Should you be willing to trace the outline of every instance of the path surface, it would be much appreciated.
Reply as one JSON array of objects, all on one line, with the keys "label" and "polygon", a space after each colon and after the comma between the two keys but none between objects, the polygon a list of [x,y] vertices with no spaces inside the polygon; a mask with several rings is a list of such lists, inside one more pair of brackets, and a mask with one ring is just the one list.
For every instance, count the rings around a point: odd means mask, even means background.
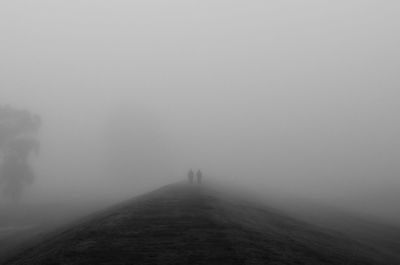
[{"label": "path surface", "polygon": [[317,228],[289,217],[263,206],[232,198],[210,188],[203,188],[195,185],[173,184],[118,205],[40,239],[4,264],[38,264],[42,265],[69,264],[110,264],[121,265],[136,264],[140,265],[153,264],[190,264],[207,264],[211,265],[238,264],[358,264],[362,265],[375,264],[398,264],[390,254],[380,252],[364,244],[352,241],[341,235],[330,231],[322,231]]}]

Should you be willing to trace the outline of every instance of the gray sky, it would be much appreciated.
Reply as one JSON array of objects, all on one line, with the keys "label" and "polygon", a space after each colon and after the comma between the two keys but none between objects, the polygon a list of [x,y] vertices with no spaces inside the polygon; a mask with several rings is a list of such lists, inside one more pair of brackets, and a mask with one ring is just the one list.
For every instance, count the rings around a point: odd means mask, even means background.
[{"label": "gray sky", "polygon": [[[399,90],[400,50],[400,3],[396,1],[341,0],[225,1],[172,1],[39,0],[31,1],[5,0],[0,2],[0,103],[29,109],[43,116],[42,152],[37,162],[37,181],[33,190],[77,195],[87,190],[93,192],[151,188],[179,179],[191,167],[203,169],[206,174],[224,181],[233,180],[254,187],[288,191],[323,198],[352,201],[357,207],[365,207],[388,214],[400,213],[397,205],[400,167],[400,94]],[[134,141],[141,150],[148,149],[150,159],[142,164],[161,169],[158,176],[132,177],[137,182],[131,187],[115,176],[112,181],[106,168],[107,152],[106,141],[109,118],[124,110],[131,113],[134,126],[143,128]]]}]

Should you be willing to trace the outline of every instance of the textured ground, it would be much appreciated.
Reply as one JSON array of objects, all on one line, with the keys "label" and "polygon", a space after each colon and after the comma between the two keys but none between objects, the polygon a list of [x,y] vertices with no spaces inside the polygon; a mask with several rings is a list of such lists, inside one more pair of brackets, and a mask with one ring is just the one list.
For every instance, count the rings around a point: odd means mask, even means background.
[{"label": "textured ground", "polygon": [[174,184],[160,189],[114,207],[39,239],[25,247],[3,264],[36,264],[40,265],[61,264],[138,264],[142,265],[151,264],[273,264],[341,264],[358,264],[362,265],[375,264],[387,265],[400,263],[395,254],[374,247],[366,242],[355,241],[337,232],[322,229],[294,219],[262,205],[237,198],[211,188],[180,184]]}]

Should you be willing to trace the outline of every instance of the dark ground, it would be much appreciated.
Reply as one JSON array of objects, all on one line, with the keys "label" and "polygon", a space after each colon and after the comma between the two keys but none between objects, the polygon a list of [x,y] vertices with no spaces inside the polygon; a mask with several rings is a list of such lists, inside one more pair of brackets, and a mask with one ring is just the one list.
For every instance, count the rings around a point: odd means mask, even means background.
[{"label": "dark ground", "polygon": [[16,264],[50,265],[61,264],[69,265],[76,264],[138,264],[142,265],[151,264],[219,264],[289,264],[323,264],[396,265],[400,264],[400,258],[393,250],[374,245],[370,242],[357,240],[344,234],[306,223],[289,217],[282,213],[255,202],[247,201],[212,188],[183,184],[173,184],[165,187],[86,218],[74,224],[36,239],[17,251],[3,264],[7,265]]}]

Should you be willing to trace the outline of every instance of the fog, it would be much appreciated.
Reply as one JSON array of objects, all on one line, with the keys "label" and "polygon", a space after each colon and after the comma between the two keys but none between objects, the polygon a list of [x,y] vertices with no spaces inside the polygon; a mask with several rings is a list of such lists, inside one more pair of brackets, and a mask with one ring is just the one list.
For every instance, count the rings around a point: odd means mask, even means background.
[{"label": "fog", "polygon": [[342,0],[338,1],[305,0],[265,1],[160,1],[51,0],[21,1],[0,2],[0,104],[28,110],[41,116],[43,123],[39,133],[41,145],[40,155],[33,160],[36,176],[34,184],[26,189],[24,201],[119,199],[131,197],[169,183],[184,180],[189,169],[202,169],[206,181],[234,184],[262,193],[287,194],[314,199],[392,220],[400,220],[399,196],[400,150],[400,86],[399,69],[400,19],[398,12],[400,5],[397,1]]}]

